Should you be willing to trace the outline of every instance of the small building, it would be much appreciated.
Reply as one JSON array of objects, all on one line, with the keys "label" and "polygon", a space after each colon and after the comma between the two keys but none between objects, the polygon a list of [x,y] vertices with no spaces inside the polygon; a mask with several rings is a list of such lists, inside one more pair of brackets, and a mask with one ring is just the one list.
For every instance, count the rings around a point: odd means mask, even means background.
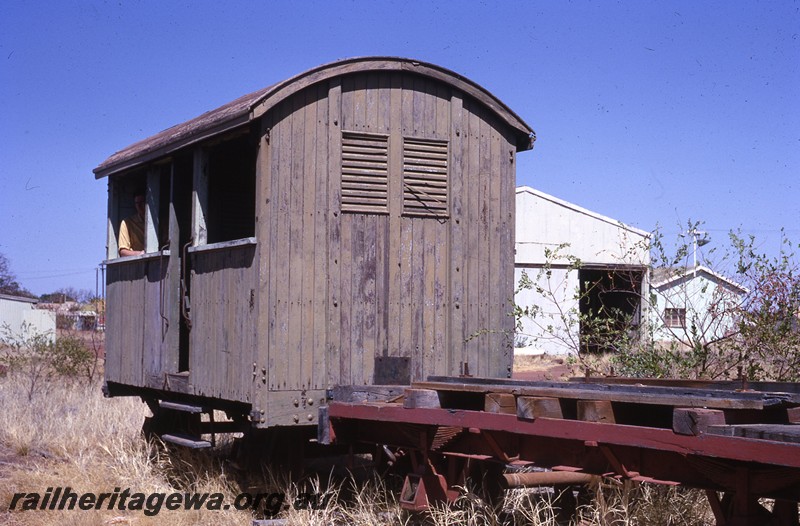
[{"label": "small building", "polygon": [[6,336],[19,337],[26,337],[38,334],[48,334],[55,338],[56,326],[56,317],[55,313],[35,308],[38,301],[38,299],[19,296],[0,294],[0,341]]},{"label": "small building", "polygon": [[654,306],[650,311],[650,320],[654,329],[654,337],[656,341],[667,342],[686,342],[699,339],[710,343],[724,338],[734,330],[736,321],[735,310],[747,292],[746,288],[702,265],[691,267],[654,269],[651,278],[651,291],[655,300]]},{"label": "small building", "polygon": [[58,329],[67,330],[76,330],[81,331],[98,330],[99,321],[97,312],[89,305],[83,304],[76,301],[65,301],[57,303],[40,303],[37,308],[50,311],[54,313],[56,317],[56,325]]},{"label": "small building", "polygon": [[[515,341],[516,352],[523,354],[556,354],[573,353],[581,348],[581,315],[594,314],[630,317],[635,324],[643,319],[646,302],[642,301],[647,290],[647,270],[649,263],[649,233],[624,224],[527,186],[516,188],[515,281],[518,285],[514,300],[517,306],[528,309],[530,315],[522,317]],[[527,287],[519,287],[524,275],[529,281]]]}]

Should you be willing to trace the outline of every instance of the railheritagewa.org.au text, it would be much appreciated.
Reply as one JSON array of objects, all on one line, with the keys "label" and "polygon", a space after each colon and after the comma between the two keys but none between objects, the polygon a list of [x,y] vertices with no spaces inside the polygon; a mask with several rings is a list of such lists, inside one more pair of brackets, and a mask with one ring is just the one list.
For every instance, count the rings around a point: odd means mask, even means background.
[{"label": "railheritagewa.org.au text", "polygon": [[135,492],[128,488],[122,489],[118,487],[110,492],[76,492],[70,487],[47,487],[45,492],[20,492],[12,495],[8,511],[100,510],[141,511],[148,516],[154,516],[164,511],[195,510],[250,510],[257,515],[272,517],[289,508],[300,509],[321,509],[327,507],[333,493],[299,493],[291,499],[281,492],[263,493],[240,493],[231,501],[227,501],[223,493],[179,492],[155,492],[149,493]]}]

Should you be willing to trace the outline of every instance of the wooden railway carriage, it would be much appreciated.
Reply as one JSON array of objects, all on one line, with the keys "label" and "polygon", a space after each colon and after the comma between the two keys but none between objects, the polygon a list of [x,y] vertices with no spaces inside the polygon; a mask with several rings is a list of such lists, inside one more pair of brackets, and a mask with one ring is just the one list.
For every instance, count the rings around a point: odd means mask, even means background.
[{"label": "wooden railway carriage", "polygon": [[[532,130],[501,102],[477,84],[438,66],[400,58],[363,58],[330,63],[251,94],[139,142],[111,156],[94,170],[97,178],[108,177],[108,225],[106,387],[108,395],[138,395],[152,402],[222,408],[248,416],[255,428],[316,424],[317,408],[333,387],[407,383],[434,375],[510,376],[512,360],[512,321],[515,178],[515,153],[532,147]],[[133,194],[146,188],[145,255],[117,258],[119,220],[134,212]]]}]

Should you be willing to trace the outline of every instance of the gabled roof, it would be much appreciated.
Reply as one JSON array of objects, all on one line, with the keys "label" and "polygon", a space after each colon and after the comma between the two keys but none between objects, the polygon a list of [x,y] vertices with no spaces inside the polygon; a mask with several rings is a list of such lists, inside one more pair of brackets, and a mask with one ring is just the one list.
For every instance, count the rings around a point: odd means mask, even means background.
[{"label": "gabled roof", "polygon": [[656,268],[651,270],[651,288],[667,288],[686,278],[692,279],[694,274],[704,274],[720,282],[724,283],[736,291],[743,294],[747,293],[748,289],[736,282],[702,265],[698,265],[694,267],[668,268]]},{"label": "gabled roof", "polygon": [[520,186],[516,188],[516,194],[529,194],[551,202],[571,210],[588,216],[598,220],[623,229],[643,237],[650,237],[650,233],[597,213],[551,195],[528,186]]},{"label": "gabled roof", "polygon": [[112,155],[93,170],[97,179],[129,169],[169,154],[177,150],[223,132],[239,127],[261,116],[283,100],[304,88],[340,75],[372,71],[403,71],[425,76],[447,83],[476,99],[490,109],[509,126],[517,132],[517,150],[521,151],[532,148],[533,130],[502,102],[482,87],[468,79],[442,67],[412,59],[392,57],[368,57],[342,60],[314,68],[284,81],[243,96],[218,108],[138,142]]}]

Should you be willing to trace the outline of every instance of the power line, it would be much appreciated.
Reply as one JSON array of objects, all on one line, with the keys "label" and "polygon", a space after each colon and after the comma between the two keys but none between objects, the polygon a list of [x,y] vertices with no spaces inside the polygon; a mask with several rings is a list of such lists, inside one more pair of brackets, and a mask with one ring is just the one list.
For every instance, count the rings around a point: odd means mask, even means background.
[{"label": "power line", "polygon": [[[81,267],[83,268],[61,269],[35,270],[27,270],[21,273],[17,274],[22,276],[30,274],[52,273],[75,272],[88,272],[87,267]],[[95,268],[91,268],[92,272]]]},{"label": "power line", "polygon": [[18,276],[17,279],[21,281],[26,281],[43,279],[47,279],[85,274],[96,271],[92,269],[90,270],[85,270],[70,272],[41,276],[27,277],[23,278]]}]

